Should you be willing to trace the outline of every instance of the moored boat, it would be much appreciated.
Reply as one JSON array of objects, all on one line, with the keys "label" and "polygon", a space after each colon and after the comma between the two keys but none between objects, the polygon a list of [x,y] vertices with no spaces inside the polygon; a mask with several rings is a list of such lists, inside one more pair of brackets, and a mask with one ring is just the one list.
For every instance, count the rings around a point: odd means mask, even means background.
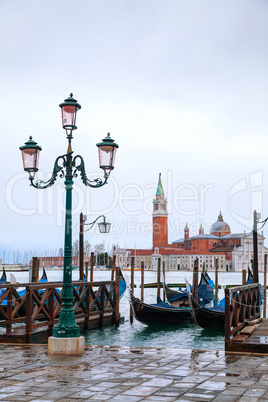
[{"label": "moored boat", "polygon": [[[189,306],[189,300],[187,290],[184,291],[180,289],[177,291],[169,288],[165,283],[163,283],[166,296],[167,300],[172,306],[176,307],[185,306]],[[198,295],[199,303],[204,306],[212,301],[214,297],[213,287],[208,283],[209,276],[206,280],[206,274],[202,272],[200,280],[198,287]]]},{"label": "moored boat", "polygon": [[205,328],[217,328],[222,330],[224,329],[225,319],[225,308],[220,304],[217,305],[213,307],[203,307],[193,299],[192,294],[191,297],[191,302],[196,322],[200,327]]},{"label": "moored boat", "polygon": [[157,304],[147,304],[141,301],[137,298],[130,291],[130,299],[134,315],[136,319],[144,324],[149,325],[179,325],[187,322],[191,322],[192,317],[192,313],[190,308],[185,307],[177,308],[161,301],[162,300],[158,298]]}]

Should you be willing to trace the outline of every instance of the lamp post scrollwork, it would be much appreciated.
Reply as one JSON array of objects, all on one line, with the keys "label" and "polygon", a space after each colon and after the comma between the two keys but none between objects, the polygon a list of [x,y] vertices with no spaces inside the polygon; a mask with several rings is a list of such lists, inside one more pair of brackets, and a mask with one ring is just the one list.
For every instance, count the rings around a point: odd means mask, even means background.
[{"label": "lamp post scrollwork", "polygon": [[62,299],[63,303],[60,313],[58,322],[53,331],[53,336],[68,338],[80,336],[80,329],[76,323],[72,306],[73,297],[72,282],[72,192],[74,180],[80,172],[81,179],[84,185],[94,188],[99,188],[107,183],[110,173],[114,168],[115,157],[118,146],[111,137],[109,133],[101,142],[96,144],[98,148],[99,158],[99,166],[104,172],[103,179],[97,178],[93,180],[89,180],[86,174],[85,163],[81,155],[73,155],[72,147],[73,131],[77,129],[76,124],[76,117],[77,111],[81,109],[81,106],[73,97],[71,93],[69,98],[59,105],[62,112],[62,125],[66,132],[68,143],[67,153],[57,157],[55,161],[53,171],[50,179],[46,181],[40,180],[35,180],[35,175],[38,170],[39,158],[42,148],[30,137],[28,141],[19,148],[21,149],[24,168],[29,174],[30,185],[37,189],[45,189],[50,187],[54,184],[58,177],[65,179],[64,183],[66,192],[65,219],[64,263]]}]

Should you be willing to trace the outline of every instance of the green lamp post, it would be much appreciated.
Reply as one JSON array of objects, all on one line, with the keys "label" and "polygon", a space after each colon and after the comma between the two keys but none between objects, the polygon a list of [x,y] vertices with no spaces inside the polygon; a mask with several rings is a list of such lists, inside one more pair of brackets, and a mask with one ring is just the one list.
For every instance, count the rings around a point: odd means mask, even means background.
[{"label": "green lamp post", "polygon": [[71,141],[73,137],[73,130],[77,129],[76,124],[76,117],[77,111],[81,109],[80,105],[73,97],[72,92],[69,98],[59,105],[62,112],[62,125],[66,132],[68,143],[67,153],[56,158],[51,178],[47,181],[38,180],[34,181],[35,174],[38,170],[39,156],[41,148],[31,137],[24,145],[20,147],[22,154],[24,168],[29,174],[30,185],[38,189],[46,189],[54,184],[58,175],[65,178],[64,182],[66,191],[65,228],[64,261],[63,281],[62,300],[63,302],[59,317],[59,321],[53,330],[53,336],[60,338],[72,338],[80,336],[80,329],[76,323],[72,306],[73,297],[72,280],[72,198],[73,178],[78,176],[79,171],[83,183],[87,186],[95,188],[101,187],[107,183],[110,173],[114,168],[114,164],[116,151],[119,146],[112,140],[109,133],[101,142],[97,144],[99,156],[99,166],[104,172],[104,179],[99,179],[89,180],[86,174],[84,161],[81,155],[73,156]]}]

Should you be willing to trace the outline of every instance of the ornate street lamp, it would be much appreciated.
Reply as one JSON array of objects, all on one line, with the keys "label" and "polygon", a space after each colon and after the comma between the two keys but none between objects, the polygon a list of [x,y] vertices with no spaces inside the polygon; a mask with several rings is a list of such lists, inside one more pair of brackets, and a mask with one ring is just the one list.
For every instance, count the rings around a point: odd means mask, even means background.
[{"label": "ornate street lamp", "polygon": [[[107,222],[106,221],[106,217],[103,215],[101,215],[94,220],[93,222],[89,223],[85,223],[87,219],[87,216],[82,213],[80,215],[79,244],[79,254],[80,280],[83,281],[84,279],[84,232],[91,230],[98,219],[103,218],[103,221],[98,223],[98,225],[100,233],[110,233],[111,223]],[[89,228],[85,230],[84,231],[84,226],[89,226]]]},{"label": "ornate street lamp", "polygon": [[43,149],[34,141],[33,140],[31,136],[30,136],[28,141],[24,145],[19,148],[22,152],[22,156],[24,168],[24,170],[28,172],[31,178],[33,179],[36,172],[38,171],[39,157],[40,151]]},{"label": "ornate street lamp", "polygon": [[108,233],[110,232],[111,224],[112,223],[106,222],[106,217],[104,215],[100,215],[100,216],[93,221],[94,222],[88,223],[84,223],[85,226],[89,226],[90,227],[86,230],[85,231],[92,229],[92,228],[99,218],[103,218],[103,221],[99,223],[98,224],[99,229],[100,233]]},{"label": "ornate street lamp", "polygon": [[65,229],[64,264],[62,298],[63,304],[61,309],[58,323],[53,330],[53,336],[60,338],[71,338],[80,336],[80,330],[75,321],[72,305],[73,298],[72,279],[72,198],[73,178],[77,176],[79,171],[83,183],[87,186],[97,188],[101,187],[106,184],[111,171],[114,167],[114,162],[116,151],[118,146],[111,138],[109,133],[102,142],[97,144],[99,152],[99,164],[104,173],[104,179],[97,178],[93,180],[89,180],[86,174],[84,161],[81,155],[73,156],[71,141],[73,137],[73,130],[77,129],[76,124],[76,117],[77,111],[81,109],[80,105],[73,97],[72,92],[69,98],[59,105],[62,112],[62,125],[66,132],[68,143],[67,153],[56,158],[51,178],[47,181],[38,180],[34,181],[35,174],[38,170],[39,155],[41,148],[31,137],[20,149],[22,152],[22,156],[24,168],[29,174],[30,185],[38,189],[45,189],[51,186],[55,183],[57,176],[64,177],[64,181],[66,192]]}]

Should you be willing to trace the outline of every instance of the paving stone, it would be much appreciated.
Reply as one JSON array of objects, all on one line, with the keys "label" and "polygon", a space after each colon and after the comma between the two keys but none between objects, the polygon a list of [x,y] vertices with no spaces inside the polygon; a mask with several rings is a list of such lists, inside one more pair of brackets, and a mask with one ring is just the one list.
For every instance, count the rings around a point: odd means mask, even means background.
[{"label": "paving stone", "polygon": [[258,398],[264,395],[266,391],[266,389],[258,388],[251,388],[249,389],[245,392],[243,396],[248,397],[258,397]]},{"label": "paving stone", "polygon": [[243,387],[235,386],[231,386],[229,387],[221,393],[223,394],[221,395],[233,395],[233,396],[235,395],[240,396],[244,394],[246,392],[247,388]]},{"label": "paving stone", "polygon": [[68,398],[72,400],[73,399],[86,399],[91,397],[96,394],[95,392],[85,391],[81,391],[79,392],[78,392],[68,396]]},{"label": "paving stone", "polygon": [[112,401],[130,402],[137,402],[145,399],[143,397],[131,396],[127,396],[127,400],[125,395],[119,394],[119,395],[113,398],[109,399],[109,402]]},{"label": "paving stone", "polygon": [[242,401],[268,400],[268,356],[244,355],[236,353],[228,354],[223,352],[158,349],[107,347],[96,346],[86,347],[84,356],[47,356],[47,345],[5,345],[4,349],[0,344],[0,400],[6,401],[56,401],[65,402],[69,401],[100,400],[134,402],[142,400],[154,401],[201,401],[205,400],[222,401]]},{"label": "paving stone", "polygon": [[123,395],[141,396],[145,397],[150,395],[154,393],[159,390],[160,387],[142,386],[136,386],[124,392],[123,391]]},{"label": "paving stone", "polygon": [[214,399],[215,395],[211,394],[212,395],[205,395],[192,392],[190,392],[185,394],[184,393],[183,397],[186,401],[188,399],[186,398],[191,398],[190,400],[206,401],[210,401],[210,400]]}]

